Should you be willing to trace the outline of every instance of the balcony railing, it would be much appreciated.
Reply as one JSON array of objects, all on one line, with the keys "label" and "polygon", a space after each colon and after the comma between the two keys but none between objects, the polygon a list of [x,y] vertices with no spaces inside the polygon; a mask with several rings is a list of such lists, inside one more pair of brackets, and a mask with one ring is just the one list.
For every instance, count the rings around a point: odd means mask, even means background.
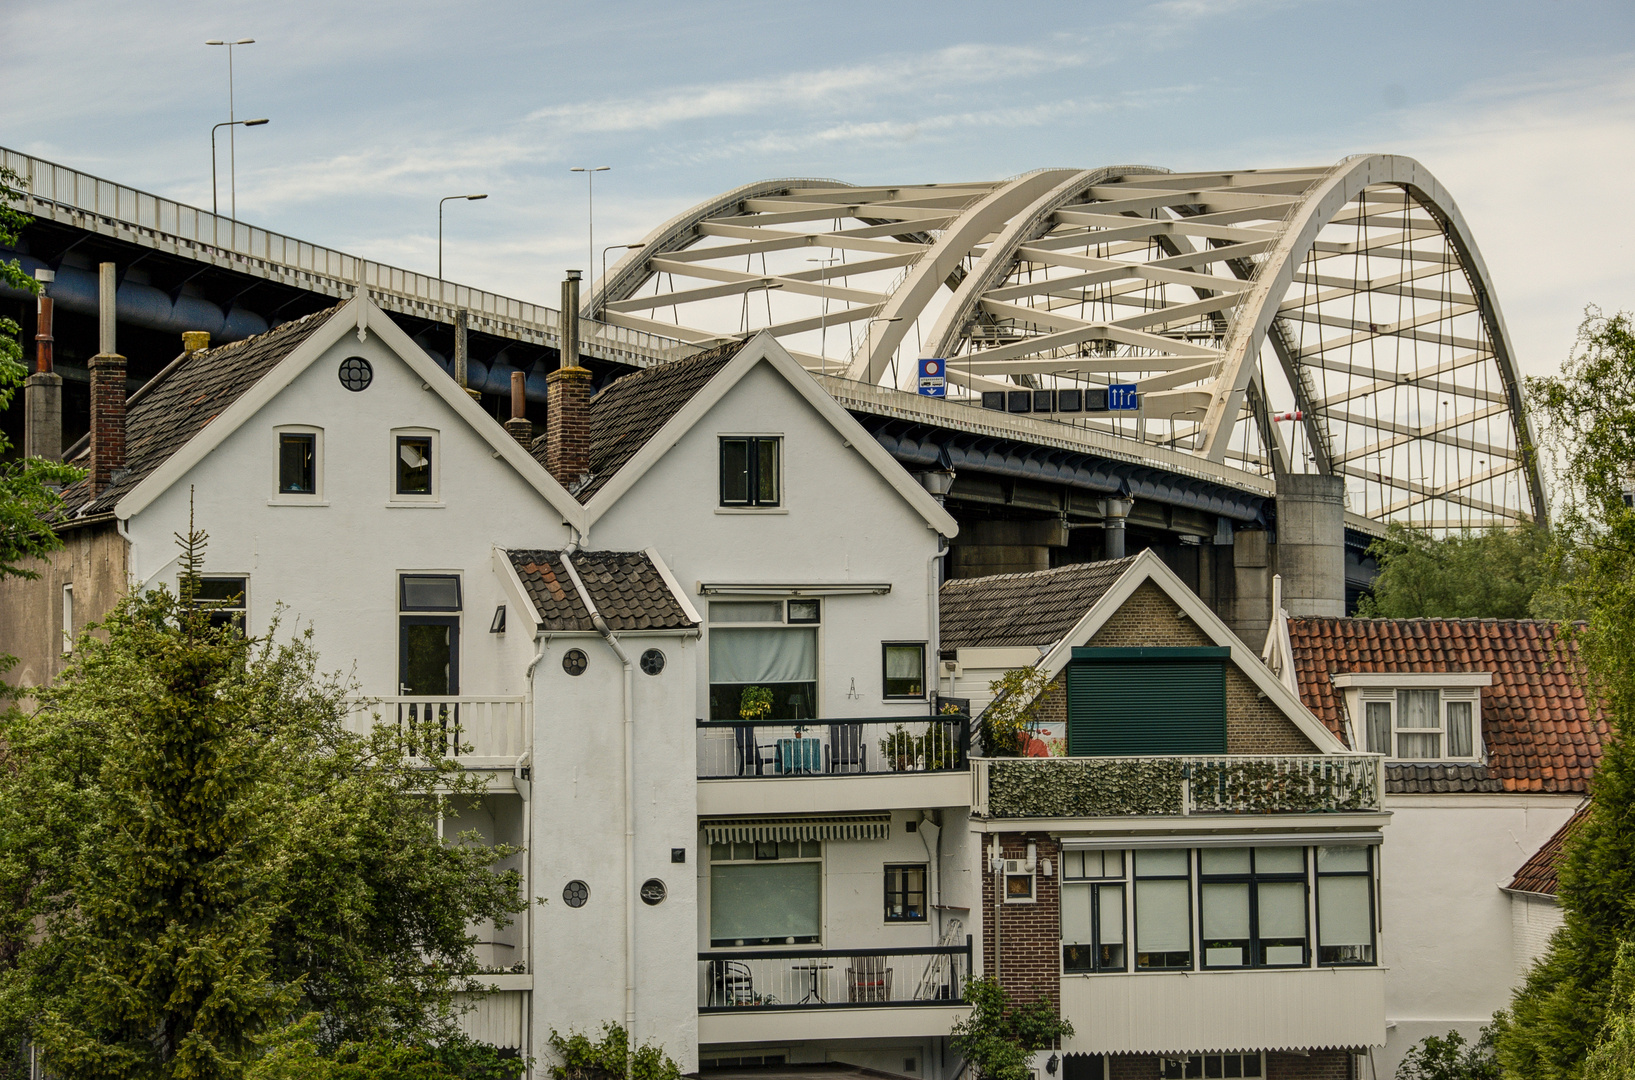
[{"label": "balcony railing", "polygon": [[1059,758],[981,758],[973,760],[974,814],[992,818],[1041,818],[1338,813],[1379,811],[1383,804],[1383,759],[1377,755],[1321,755]]},{"label": "balcony railing", "polygon": [[969,721],[966,716],[953,714],[939,717],[752,722],[699,722],[697,734],[698,778],[703,779],[753,777],[845,776],[963,771],[969,768]]},{"label": "balcony railing", "polygon": [[968,935],[964,945],[905,949],[711,951],[699,953],[699,1012],[952,1005],[961,1003],[971,968],[971,940]]},{"label": "balcony railing", "polygon": [[366,734],[376,722],[395,731],[405,756],[427,760],[455,759],[467,767],[509,767],[523,754],[527,746],[522,697],[397,697],[357,700],[347,720],[347,729]]}]

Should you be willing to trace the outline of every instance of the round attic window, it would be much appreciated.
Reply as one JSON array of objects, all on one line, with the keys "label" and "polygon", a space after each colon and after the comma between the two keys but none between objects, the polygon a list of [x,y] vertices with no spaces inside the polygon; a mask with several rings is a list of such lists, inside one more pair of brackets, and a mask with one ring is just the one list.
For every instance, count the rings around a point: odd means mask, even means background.
[{"label": "round attic window", "polygon": [[368,360],[355,356],[344,359],[339,368],[339,380],[348,391],[359,392],[365,389],[371,384],[373,375],[372,366]]},{"label": "round attic window", "polygon": [[563,894],[564,903],[571,908],[581,908],[588,902],[589,890],[588,885],[581,880],[572,880],[564,887]]},{"label": "round attic window", "polygon": [[647,649],[641,656],[639,662],[642,671],[651,676],[655,676],[661,673],[665,665],[665,655],[659,649]]},{"label": "round attic window", "polygon": [[588,666],[588,660],[586,655],[582,650],[572,649],[563,655],[562,665],[565,672],[571,676],[577,676],[583,674]]}]

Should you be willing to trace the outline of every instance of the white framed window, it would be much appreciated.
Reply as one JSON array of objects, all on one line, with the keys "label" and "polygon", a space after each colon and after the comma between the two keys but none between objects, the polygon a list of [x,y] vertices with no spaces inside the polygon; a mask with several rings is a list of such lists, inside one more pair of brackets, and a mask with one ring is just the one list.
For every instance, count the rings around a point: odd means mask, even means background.
[{"label": "white framed window", "polygon": [[62,653],[72,653],[75,638],[74,633],[74,595],[72,583],[62,585],[61,598],[61,625]]},{"label": "white framed window", "polygon": [[710,941],[713,948],[814,944],[822,939],[823,857],[821,840],[761,841],[710,844]]},{"label": "white framed window", "polygon": [[1472,761],[1484,757],[1480,733],[1479,689],[1472,687],[1417,687],[1396,689],[1364,689],[1358,692],[1366,750],[1404,761]]},{"label": "white framed window", "polygon": [[391,431],[391,470],[390,503],[398,505],[440,505],[440,439],[437,430],[425,428],[402,428]]},{"label": "white framed window", "polygon": [[822,619],[822,600],[816,598],[712,600],[708,606],[708,641],[711,721],[765,720],[779,721],[816,719],[818,712],[819,633]]},{"label": "white framed window", "polygon": [[285,425],[274,428],[274,483],[272,503],[283,505],[315,505],[323,502],[323,429],[304,425]]}]

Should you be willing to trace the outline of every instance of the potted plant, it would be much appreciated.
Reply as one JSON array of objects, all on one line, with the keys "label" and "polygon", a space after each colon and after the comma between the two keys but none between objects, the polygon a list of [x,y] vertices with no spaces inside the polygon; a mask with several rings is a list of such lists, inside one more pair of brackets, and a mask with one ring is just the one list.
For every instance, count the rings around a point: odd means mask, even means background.
[{"label": "potted plant", "polygon": [[741,720],[748,721],[764,720],[770,717],[773,707],[773,692],[769,687],[757,686],[746,686],[742,692],[739,711]]},{"label": "potted plant", "polygon": [[899,723],[894,730],[879,740],[879,748],[882,758],[893,771],[905,772],[913,771],[920,750],[919,741]]}]

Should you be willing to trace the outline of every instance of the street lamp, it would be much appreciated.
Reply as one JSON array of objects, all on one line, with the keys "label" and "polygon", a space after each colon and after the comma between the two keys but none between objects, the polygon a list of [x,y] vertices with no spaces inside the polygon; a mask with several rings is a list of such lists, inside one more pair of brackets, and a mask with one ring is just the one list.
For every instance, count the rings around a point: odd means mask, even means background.
[{"label": "street lamp", "polygon": [[[255,43],[255,39],[246,38],[229,41],[211,39],[206,42],[207,46],[226,46],[228,51],[229,65],[229,126],[235,121],[234,100],[233,48],[238,45],[246,45]],[[231,216],[236,222],[236,145],[233,137],[234,133],[230,129],[230,178]],[[213,156],[213,178],[215,169],[214,140],[212,150]]]},{"label": "street lamp", "polygon": [[[866,322],[866,336],[871,333],[873,323],[893,323],[902,321],[902,317],[873,317]],[[900,377],[898,371],[896,350],[894,350],[891,362],[893,381],[900,390]]]},{"label": "street lamp", "polygon": [[607,279],[606,256],[608,251],[616,249],[629,250],[637,250],[646,247],[646,242],[610,245],[602,249],[600,289],[599,295],[600,303],[600,314],[605,316],[606,304],[606,296],[608,284]]},{"label": "street lamp", "polygon": [[588,186],[587,191],[587,224],[588,252],[590,263],[594,264],[595,253],[593,231],[593,197],[594,173],[610,171],[610,167],[606,166],[599,167],[571,167],[570,172],[586,174]]},{"label": "street lamp", "polygon": [[438,278],[441,283],[443,277],[443,261],[442,257],[443,235],[443,204],[448,201],[457,200],[477,201],[484,200],[489,196],[485,193],[477,194],[462,195],[445,197],[439,200],[438,209],[439,222],[438,233]]},{"label": "street lamp", "polygon": [[[220,127],[251,126],[260,126],[269,123],[267,117],[242,121],[232,120],[215,124],[211,130],[212,152],[212,196],[213,214],[219,214],[219,210],[217,192],[216,141],[216,132]],[[230,189],[232,193],[232,206],[234,213],[233,220],[236,220],[236,186],[230,179]]]}]

